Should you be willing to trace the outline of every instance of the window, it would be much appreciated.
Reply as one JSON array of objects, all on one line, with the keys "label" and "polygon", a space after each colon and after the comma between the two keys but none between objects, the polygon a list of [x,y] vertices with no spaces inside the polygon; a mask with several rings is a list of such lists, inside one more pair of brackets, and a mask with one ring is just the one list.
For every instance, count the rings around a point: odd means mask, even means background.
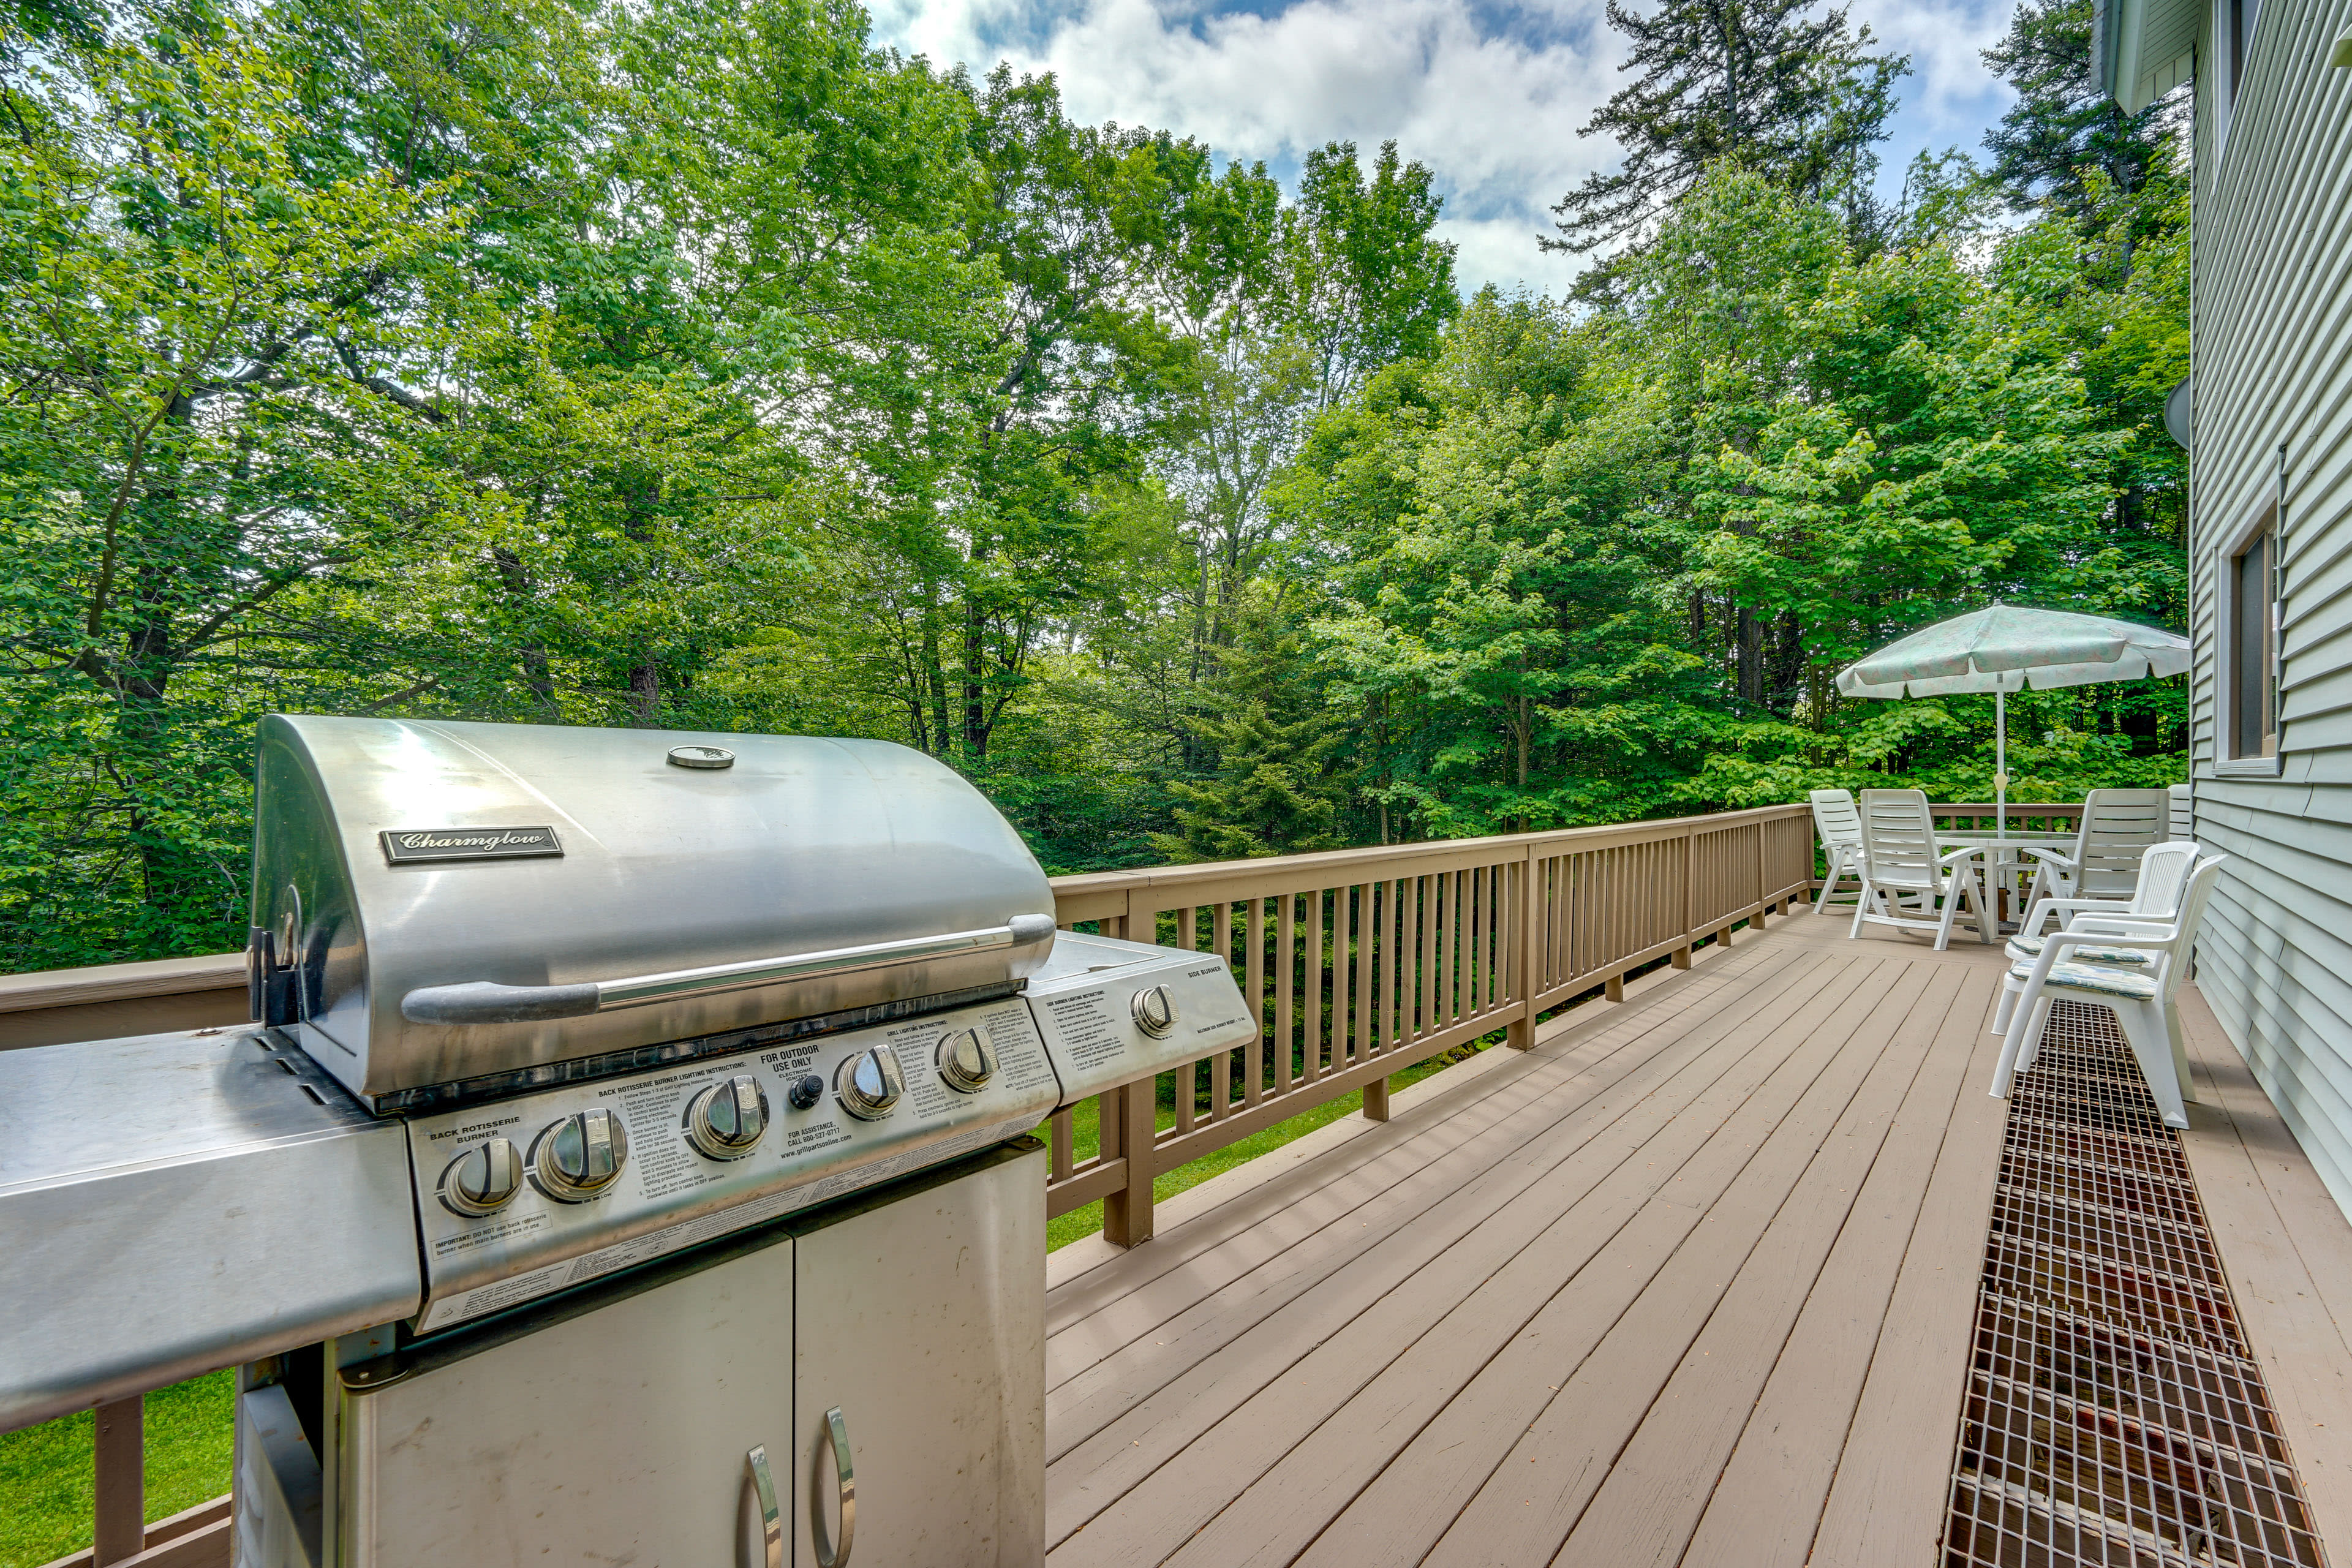
[{"label": "window", "polygon": [[2276,510],[2273,507],[2244,534],[2222,560],[2221,610],[2217,633],[2222,657],[2219,687],[2222,700],[2218,761],[2274,765],[2278,752],[2278,610],[2280,573]]},{"label": "window", "polygon": [[2245,68],[2253,42],[2261,0],[2213,0],[2210,27],[2215,84],[2214,92],[2216,153],[2226,149],[2245,76]]},{"label": "window", "polygon": [[2224,0],[2228,24],[2228,91],[2233,105],[2239,96],[2243,72],[2243,64],[2249,30],[2246,0]]}]

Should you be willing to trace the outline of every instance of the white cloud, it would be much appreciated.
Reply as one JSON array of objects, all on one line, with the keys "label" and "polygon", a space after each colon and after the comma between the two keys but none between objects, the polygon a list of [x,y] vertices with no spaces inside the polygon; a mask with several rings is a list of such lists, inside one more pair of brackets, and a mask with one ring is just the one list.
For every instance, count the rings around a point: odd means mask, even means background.
[{"label": "white cloud", "polygon": [[[1545,0],[1493,8],[1456,0],[1273,0],[1264,13],[1150,0],[1066,0],[1066,9],[1046,10],[1029,0],[877,0],[877,38],[908,51],[984,70],[1003,58],[1021,70],[1054,72],[1075,117],[1169,128],[1204,141],[1223,154],[1291,168],[1303,153],[1331,140],[1354,140],[1367,157],[1385,139],[1434,171],[1448,201],[1441,235],[1460,246],[1459,274],[1466,291],[1486,282],[1560,290],[1578,263],[1538,251],[1536,235],[1549,232],[1549,206],[1590,172],[1614,164],[1614,145],[1576,133],[1616,86],[1623,40],[1604,24],[1600,0]],[[1998,95],[1976,55],[2005,27],[2008,0],[1886,0],[1877,13],[1855,7],[1890,46],[1913,53],[1915,68],[1886,155],[1893,177],[1919,147],[1977,142]]]}]

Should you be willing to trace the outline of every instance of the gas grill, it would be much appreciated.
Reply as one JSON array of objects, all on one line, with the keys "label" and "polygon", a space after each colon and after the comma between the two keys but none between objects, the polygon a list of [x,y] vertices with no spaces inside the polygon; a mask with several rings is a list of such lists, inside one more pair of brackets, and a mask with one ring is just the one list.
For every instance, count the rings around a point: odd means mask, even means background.
[{"label": "gas grill", "polygon": [[[152,1202],[154,1172],[46,1135],[43,1110],[103,1080],[123,1106],[166,1119],[202,1190],[268,1194],[145,1240],[131,1293],[93,1333],[0,1331],[0,1368],[29,1348],[43,1364],[0,1377],[0,1426],[239,1361],[240,1561],[344,1565],[591,1562],[920,1564],[1036,1563],[1042,1556],[1044,1150],[1025,1134],[1057,1108],[1257,1034],[1222,957],[1055,931],[1052,889],[1017,835],[972,787],[932,759],[881,742],[273,716],[261,729],[249,981],[255,1029],[0,1054],[0,1131],[26,1134],[0,1164],[0,1227]],[[218,1272],[223,1252],[268,1260],[268,1301],[215,1286],[167,1302],[183,1270]],[[26,1279],[0,1318],[40,1318],[46,1284]],[[103,1261],[68,1254],[53,1256],[85,1300]],[[310,1251],[311,1275],[276,1260]]]}]

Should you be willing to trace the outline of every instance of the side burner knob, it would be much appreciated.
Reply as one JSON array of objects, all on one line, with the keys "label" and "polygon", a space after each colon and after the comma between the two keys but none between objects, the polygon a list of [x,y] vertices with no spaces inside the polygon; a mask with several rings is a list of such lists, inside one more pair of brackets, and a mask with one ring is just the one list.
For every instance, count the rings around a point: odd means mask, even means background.
[{"label": "side burner knob", "polygon": [[877,1121],[889,1114],[904,1093],[903,1073],[893,1048],[887,1045],[878,1045],[845,1058],[836,1072],[835,1088],[845,1110],[861,1120]]},{"label": "side burner knob", "polygon": [[734,1160],[750,1153],[761,1139],[769,1120],[769,1105],[764,1089],[756,1076],[740,1075],[707,1088],[694,1097],[685,1111],[684,1121],[688,1140],[697,1152],[712,1160]]},{"label": "side burner knob", "polygon": [[1154,984],[1136,993],[1131,1000],[1131,1014],[1136,1024],[1145,1034],[1154,1038],[1163,1038],[1171,1033],[1178,1021],[1179,1013],[1173,997],[1167,985]]},{"label": "side burner knob", "polygon": [[513,1142],[499,1136],[462,1152],[446,1166],[439,1181],[437,1194],[445,1207],[465,1217],[482,1217],[497,1212],[514,1198],[522,1182],[521,1158]]},{"label": "side burner knob", "polygon": [[943,1081],[952,1089],[968,1095],[981,1091],[993,1076],[997,1065],[995,1056],[987,1039],[977,1030],[967,1028],[950,1033],[940,1040],[936,1053],[936,1065]]},{"label": "side burner knob", "polygon": [[564,1203],[583,1203],[602,1195],[617,1179],[627,1158],[627,1134],[620,1119],[608,1110],[597,1109],[579,1112],[546,1126],[535,1140],[530,1155],[534,1177],[548,1195]]}]

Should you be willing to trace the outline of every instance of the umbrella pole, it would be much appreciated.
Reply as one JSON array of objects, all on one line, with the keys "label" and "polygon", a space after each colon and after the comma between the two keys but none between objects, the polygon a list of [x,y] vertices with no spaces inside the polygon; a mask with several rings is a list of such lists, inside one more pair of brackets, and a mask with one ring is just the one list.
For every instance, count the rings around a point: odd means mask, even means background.
[{"label": "umbrella pole", "polygon": [[[2005,752],[2005,691],[1996,688],[1996,804],[1997,807],[1995,869],[1994,881],[2004,881],[2007,876],[2006,858],[2007,826],[2006,795],[2008,781]],[[1998,907],[2000,895],[1989,887],[1983,889],[1989,900]]]},{"label": "umbrella pole", "polygon": [[2005,758],[2005,691],[1996,689],[1996,746],[1997,841],[2006,843],[2006,794],[2008,781]]}]

